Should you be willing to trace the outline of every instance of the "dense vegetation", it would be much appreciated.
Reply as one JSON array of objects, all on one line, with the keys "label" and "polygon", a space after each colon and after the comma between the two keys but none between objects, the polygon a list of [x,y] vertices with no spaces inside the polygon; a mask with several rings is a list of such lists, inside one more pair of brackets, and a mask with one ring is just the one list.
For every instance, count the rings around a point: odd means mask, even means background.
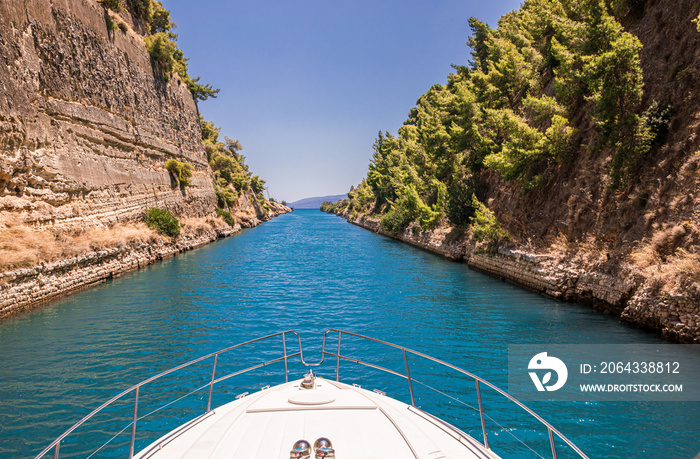
[{"label": "dense vegetation", "polygon": [[348,203],[348,199],[342,199],[337,202],[325,201],[321,204],[320,209],[322,211],[330,213],[335,213],[347,207]]},{"label": "dense vegetation", "polygon": [[191,183],[192,172],[194,169],[190,163],[181,162],[175,159],[169,159],[165,164],[166,170],[171,173],[176,186],[179,186],[182,190]]},{"label": "dense vegetation", "polygon": [[[187,59],[177,45],[177,35],[173,31],[176,27],[175,23],[170,20],[170,12],[163,7],[162,3],[156,0],[102,0],[101,4],[106,8],[118,13],[127,7],[136,19],[143,24],[148,35],[144,36],[144,43],[152,59],[158,63],[163,73],[163,78],[168,81],[172,73],[177,73],[196,99],[203,100],[216,97],[219,91],[206,84],[199,83],[200,77],[191,78],[188,72]],[[108,27],[113,30],[120,28],[126,33],[126,25],[121,22],[116,23],[112,21],[111,17],[107,15]]]},{"label": "dense vegetation", "polygon": [[607,177],[600,177],[613,189],[626,186],[631,173],[652,147],[663,142],[671,110],[654,103],[644,111],[642,104],[642,74],[639,58],[641,45],[638,39],[625,31],[614,16],[636,7],[636,0],[527,0],[520,9],[504,15],[494,30],[473,17],[469,22],[473,34],[468,40],[474,59],[465,66],[456,66],[445,85],[436,84],[420,97],[396,136],[380,132],[376,141],[367,176],[358,187],[349,193],[350,200],[345,209],[351,214],[366,213],[382,217],[382,225],[386,230],[400,231],[412,224],[414,231],[433,228],[448,220],[454,226],[483,225],[486,217],[491,221],[486,232],[479,233],[494,243],[507,237],[483,203],[487,191],[484,179],[491,170],[526,193],[549,184],[555,175],[571,165],[584,150],[608,150],[611,157]]},{"label": "dense vegetation", "polygon": [[172,237],[177,237],[180,233],[180,223],[176,216],[169,211],[164,209],[152,207],[145,210],[143,218],[146,224],[160,234],[166,235]]},{"label": "dense vegetation", "polygon": [[212,122],[199,118],[202,131],[202,139],[208,159],[209,164],[213,171],[215,179],[214,183],[220,215],[232,225],[233,219],[229,213],[229,209],[235,205],[239,196],[244,192],[250,190],[256,197],[260,204],[265,205],[265,199],[263,194],[265,182],[257,176],[253,176],[245,162],[245,156],[240,153],[242,146],[238,141],[225,137],[223,142],[218,141],[220,130]]}]

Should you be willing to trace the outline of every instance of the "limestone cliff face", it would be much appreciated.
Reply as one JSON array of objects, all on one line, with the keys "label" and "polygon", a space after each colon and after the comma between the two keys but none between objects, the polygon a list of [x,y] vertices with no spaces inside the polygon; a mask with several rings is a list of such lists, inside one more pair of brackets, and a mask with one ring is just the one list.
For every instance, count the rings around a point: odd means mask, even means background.
[{"label": "limestone cliff face", "polygon": [[[632,170],[629,185],[617,190],[611,190],[608,169],[614,152],[609,149],[593,149],[584,146],[594,137],[592,128],[584,123],[578,126],[584,144],[570,165],[562,168],[548,185],[525,194],[518,185],[502,181],[495,172],[489,175],[490,206],[512,234],[520,239],[548,243],[560,233],[575,241],[594,240],[614,252],[623,253],[644,238],[650,238],[660,231],[686,221],[697,221],[700,217],[700,157],[697,153],[700,149],[700,36],[693,20],[700,11],[698,0],[645,0],[622,21],[625,28],[639,39],[643,46],[640,57],[644,78],[644,107],[655,101],[674,110],[667,140],[663,145],[654,149]],[[688,247],[699,242],[697,236],[689,231],[681,246]]]},{"label": "limestone cliff face", "polygon": [[[107,224],[136,218],[146,206],[167,207],[189,217],[211,213],[216,203],[210,172],[202,145],[197,106],[191,94],[176,75],[166,84],[151,60],[127,13],[122,13],[122,20],[129,25],[127,32],[107,30],[107,11],[95,0],[0,0],[0,213],[14,216],[35,226],[73,227],[88,224]],[[171,158],[191,163],[195,168],[192,184],[183,191],[173,186],[163,163]]]}]

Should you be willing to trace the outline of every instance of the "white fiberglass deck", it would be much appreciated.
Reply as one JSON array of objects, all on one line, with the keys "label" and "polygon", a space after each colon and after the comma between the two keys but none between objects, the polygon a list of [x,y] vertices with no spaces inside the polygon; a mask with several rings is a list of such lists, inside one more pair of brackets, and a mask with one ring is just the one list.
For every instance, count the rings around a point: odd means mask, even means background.
[{"label": "white fiberglass deck", "polygon": [[244,458],[287,459],[295,442],[303,439],[312,444],[320,437],[326,437],[332,442],[337,459],[437,458],[499,458],[478,442],[417,409],[386,396],[318,377],[312,389],[301,389],[299,380],[263,390],[222,406],[163,437],[134,457],[138,459],[203,458],[240,459]]}]

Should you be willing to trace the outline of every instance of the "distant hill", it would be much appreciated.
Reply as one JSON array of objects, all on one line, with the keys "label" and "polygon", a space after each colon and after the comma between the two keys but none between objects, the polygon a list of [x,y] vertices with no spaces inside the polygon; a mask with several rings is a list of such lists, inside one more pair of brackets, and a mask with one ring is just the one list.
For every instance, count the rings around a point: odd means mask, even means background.
[{"label": "distant hill", "polygon": [[289,207],[296,209],[319,209],[322,203],[326,201],[330,201],[334,203],[342,199],[347,198],[347,194],[343,194],[339,195],[335,195],[319,197],[315,197],[305,198],[288,204]]}]

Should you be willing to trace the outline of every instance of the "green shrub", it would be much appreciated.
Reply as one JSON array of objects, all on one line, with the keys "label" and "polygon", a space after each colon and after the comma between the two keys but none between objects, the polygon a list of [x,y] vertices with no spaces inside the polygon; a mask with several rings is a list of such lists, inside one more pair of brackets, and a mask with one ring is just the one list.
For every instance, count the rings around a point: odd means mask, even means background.
[{"label": "green shrub", "polygon": [[[495,144],[500,143],[500,147],[494,147],[491,153],[484,158],[483,163],[488,168],[497,170],[502,177],[507,180],[516,180],[523,184],[526,190],[534,188],[543,180],[547,164],[554,155],[555,149],[552,139],[540,130],[529,125],[526,119],[510,109],[488,110],[486,120],[485,131]],[[560,118],[557,114],[552,118]],[[549,129],[555,128],[554,123]]]},{"label": "green shrub", "polygon": [[176,184],[183,188],[191,184],[192,171],[194,170],[193,166],[189,163],[184,163],[174,159],[171,159],[165,162],[165,169],[175,176]]},{"label": "green shrub", "polygon": [[664,144],[667,138],[669,130],[669,124],[674,112],[673,107],[669,105],[660,105],[657,101],[653,101],[649,107],[644,113],[643,117],[645,126],[648,127],[651,138],[651,145],[656,146]]},{"label": "green shrub", "polygon": [[236,203],[238,196],[237,192],[233,191],[228,188],[224,188],[222,189],[216,188],[215,192],[216,194],[218,207],[222,208],[231,207]]},{"label": "green shrub", "polygon": [[500,224],[496,218],[495,214],[473,195],[472,204],[474,209],[474,215],[471,219],[471,230],[474,237],[477,241],[486,241],[491,247],[498,247],[501,243],[511,239],[510,234],[505,230],[501,228]]},{"label": "green shrub", "polygon": [[364,212],[368,211],[373,207],[375,200],[375,196],[367,182],[364,178],[357,188],[352,188],[348,193],[348,201],[347,207],[349,207],[357,213],[360,211]]},{"label": "green shrub", "polygon": [[236,224],[235,219],[231,214],[230,212],[225,211],[220,208],[216,208],[216,212],[218,216],[222,217],[227,224],[232,227]]},{"label": "green shrub", "polygon": [[172,32],[160,32],[156,34],[144,37],[144,43],[152,59],[160,64],[164,72],[164,77],[168,82],[170,72],[174,71],[174,66],[178,58],[183,59],[182,53],[175,42],[177,35]]},{"label": "green shrub", "polygon": [[140,19],[149,24],[150,24],[150,20],[152,13],[153,6],[152,4],[152,0],[132,0],[132,4],[137,15]]},{"label": "green shrub", "polygon": [[162,4],[157,1],[151,2],[150,27],[151,33],[157,33],[170,30],[174,25],[170,19],[170,12],[164,8]]},{"label": "green shrub", "polygon": [[108,31],[115,31],[119,29],[119,25],[113,20],[111,16],[107,15],[106,18],[106,23]]},{"label": "green shrub", "polygon": [[446,212],[447,217],[455,226],[466,227],[470,222],[471,217],[473,217],[475,211],[472,198],[475,194],[474,189],[470,184],[462,182],[456,182],[448,189],[448,198]]},{"label": "green shrub", "polygon": [[251,188],[255,194],[258,194],[263,192],[264,190],[264,186],[266,182],[258,177],[259,176],[252,176],[251,179],[250,184]]},{"label": "green shrub", "polygon": [[200,114],[200,125],[202,133],[202,141],[206,143],[214,144],[218,142],[219,132],[220,134],[220,128],[216,127],[213,122],[204,120]]},{"label": "green shrub", "polygon": [[153,207],[146,209],[143,217],[146,224],[158,232],[159,234],[163,234],[174,238],[180,234],[180,223],[176,216],[167,210]]},{"label": "green shrub", "polygon": [[621,18],[626,16],[631,13],[639,12],[643,7],[645,0],[607,0],[607,1],[616,17]]},{"label": "green shrub", "polygon": [[170,20],[170,12],[163,7],[162,3],[156,0],[132,0],[132,5],[137,16],[147,27],[152,34],[169,30],[175,26]]},{"label": "green shrub", "polygon": [[163,71],[163,77],[165,81],[169,81],[170,73],[174,72],[177,73],[195,98],[199,100],[206,100],[209,98],[216,98],[220,90],[212,88],[210,85],[203,85],[199,83],[200,77],[191,78],[188,73],[188,69],[187,60],[184,56],[184,54],[177,45],[177,35],[171,31],[167,30],[162,30],[149,36],[144,37],[145,46],[153,60],[159,63]]},{"label": "green shrub", "polygon": [[609,174],[612,180],[609,186],[609,188],[614,190],[627,185],[627,180],[631,171],[636,167],[640,159],[644,157],[649,151],[654,137],[649,128],[644,122],[640,116],[634,115],[640,119],[633,136],[625,143],[620,142],[616,143],[617,151],[613,157],[609,167]]},{"label": "green shrub", "polygon": [[403,205],[394,205],[390,211],[385,214],[381,221],[382,228],[388,231],[400,232],[404,230],[413,220],[412,212]]},{"label": "green shrub", "polygon": [[[239,153],[242,147],[239,141],[225,137],[225,143],[218,141],[220,129],[216,127],[213,123],[200,118],[200,124],[202,131],[202,138],[209,164],[214,172],[215,179],[217,187],[226,188],[232,186],[238,193],[243,192],[249,189],[253,180],[247,165],[245,163],[245,156]],[[261,193],[264,182],[257,177],[254,179],[257,188]]]},{"label": "green shrub", "polygon": [[123,6],[122,1],[123,0],[103,0],[100,2],[104,8],[111,10],[115,12],[121,12]]},{"label": "green shrub", "polygon": [[348,199],[342,199],[334,203],[330,201],[325,201],[320,205],[320,210],[329,213],[337,213],[345,209],[348,205]]}]

